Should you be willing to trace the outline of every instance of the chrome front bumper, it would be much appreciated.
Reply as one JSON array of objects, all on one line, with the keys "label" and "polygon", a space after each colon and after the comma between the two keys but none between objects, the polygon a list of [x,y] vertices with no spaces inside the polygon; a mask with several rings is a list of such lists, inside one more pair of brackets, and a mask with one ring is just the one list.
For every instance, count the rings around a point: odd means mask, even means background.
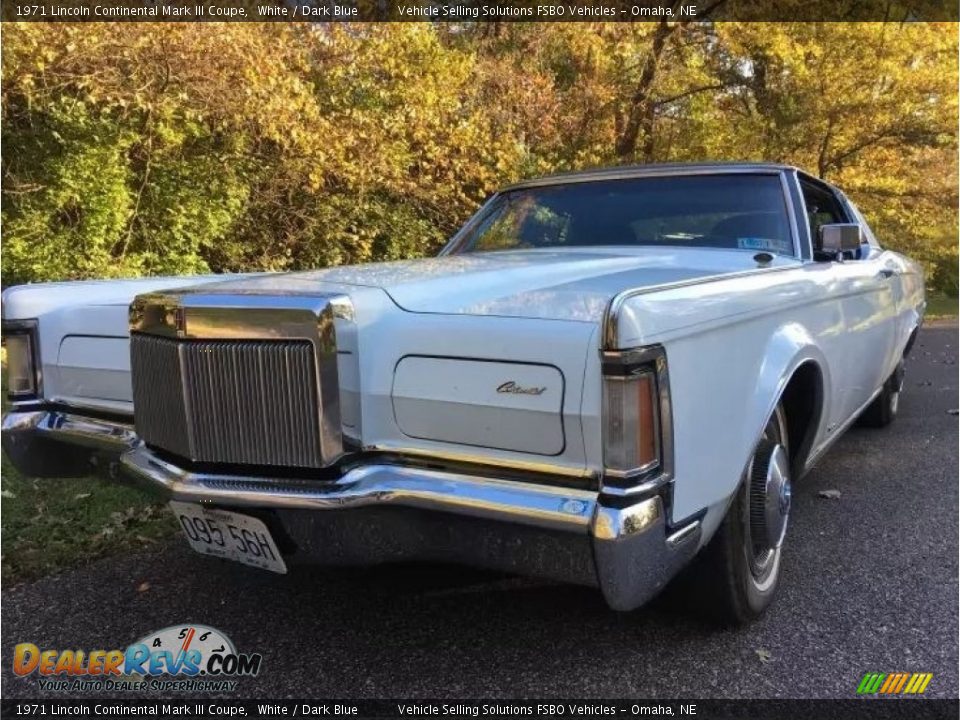
[{"label": "chrome front bumper", "polygon": [[590,491],[514,481],[450,471],[383,463],[359,464],[345,470],[337,479],[318,482],[277,478],[191,472],[160,458],[140,442],[130,424],[39,408],[6,414],[2,424],[3,448],[18,470],[39,477],[80,476],[97,469],[115,480],[130,480],[160,491],[166,498],[228,508],[243,508],[261,518],[280,536],[281,546],[294,562],[301,557],[331,563],[361,564],[412,559],[452,561],[597,586],[613,609],[630,610],[649,600],[694,555],[700,544],[699,520],[669,530],[662,497],[656,494],[623,506],[623,501]]}]

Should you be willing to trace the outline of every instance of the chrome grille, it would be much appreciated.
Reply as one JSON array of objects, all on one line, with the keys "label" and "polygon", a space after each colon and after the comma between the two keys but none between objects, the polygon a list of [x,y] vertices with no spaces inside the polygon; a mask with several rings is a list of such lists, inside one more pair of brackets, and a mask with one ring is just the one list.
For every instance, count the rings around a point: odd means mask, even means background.
[{"label": "chrome grille", "polygon": [[322,467],[319,408],[313,343],[305,340],[181,340],[134,333],[131,337],[131,361],[135,423],[138,435],[148,444],[198,462],[305,467]]}]

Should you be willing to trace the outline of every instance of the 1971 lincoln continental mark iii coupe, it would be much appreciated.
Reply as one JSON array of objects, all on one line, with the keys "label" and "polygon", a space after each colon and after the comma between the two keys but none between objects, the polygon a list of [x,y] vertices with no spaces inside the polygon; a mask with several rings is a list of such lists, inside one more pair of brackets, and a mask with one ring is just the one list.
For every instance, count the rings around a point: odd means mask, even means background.
[{"label": "1971 lincoln continental mark iii coupe", "polygon": [[792,167],[766,164],[703,164],[604,169],[526,181],[495,194],[434,258],[290,273],[58,283],[12,287],[2,294],[11,411],[3,419],[3,449],[22,472],[35,477],[77,477],[97,469],[116,481],[138,481],[165,494],[192,549],[280,573],[301,559],[350,564],[416,559],[448,560],[597,586],[612,609],[631,610],[647,601],[684,567],[707,611],[725,623],[748,622],[768,606],[778,585],[791,504],[791,486],[855,420],[880,428],[896,416],[904,364],[926,308],[922,273],[915,263],[880,246],[859,211],[841,191]]}]

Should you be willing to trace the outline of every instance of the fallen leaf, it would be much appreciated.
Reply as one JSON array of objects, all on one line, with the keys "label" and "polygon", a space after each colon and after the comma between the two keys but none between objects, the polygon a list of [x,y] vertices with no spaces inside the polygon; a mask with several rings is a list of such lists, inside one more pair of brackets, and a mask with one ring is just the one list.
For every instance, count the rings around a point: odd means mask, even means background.
[{"label": "fallen leaf", "polygon": [[84,499],[91,496],[91,493],[79,493],[74,496],[76,500]]},{"label": "fallen leaf", "polygon": [[151,544],[155,541],[145,536],[138,534],[137,536],[136,534],[136,539],[142,543],[147,544]]},{"label": "fallen leaf", "polygon": [[16,498],[16,495],[12,492],[8,490],[2,490],[1,492],[0,490],[0,495],[4,498]]},{"label": "fallen leaf", "polygon": [[769,650],[761,648],[755,651],[758,657],[762,663],[770,663],[773,659],[772,655]]},{"label": "fallen leaf", "polygon": [[142,593],[146,592],[151,588],[150,583],[145,581],[140,584],[137,588],[137,592]]},{"label": "fallen leaf", "polygon": [[841,493],[839,490],[831,489],[823,490],[818,492],[818,496],[822,498],[829,499],[838,499],[841,497]]}]

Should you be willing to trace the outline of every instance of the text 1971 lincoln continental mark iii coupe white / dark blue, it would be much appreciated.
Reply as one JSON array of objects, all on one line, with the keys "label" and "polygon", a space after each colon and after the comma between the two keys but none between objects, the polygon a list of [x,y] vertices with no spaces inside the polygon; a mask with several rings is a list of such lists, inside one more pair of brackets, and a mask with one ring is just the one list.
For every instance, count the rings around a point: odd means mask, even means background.
[{"label": "text 1971 lincoln continental mark iii coupe white / dark blue", "polygon": [[30,285],[10,288],[2,296],[11,411],[3,420],[3,447],[20,471],[38,477],[78,476],[98,468],[114,479],[139,481],[164,493],[194,550],[280,572],[303,557],[330,563],[367,563],[408,559],[450,560],[597,586],[611,607],[627,611],[646,602],[686,565],[707,610],[727,622],[744,622],[764,611],[777,587],[794,482],[855,419],[883,427],[896,416],[904,363],[925,310],[922,272],[911,260],[880,247],[859,211],[839,190],[792,167],[766,164],[705,164],[607,169],[527,181],[494,195],[435,258],[291,273]]}]

